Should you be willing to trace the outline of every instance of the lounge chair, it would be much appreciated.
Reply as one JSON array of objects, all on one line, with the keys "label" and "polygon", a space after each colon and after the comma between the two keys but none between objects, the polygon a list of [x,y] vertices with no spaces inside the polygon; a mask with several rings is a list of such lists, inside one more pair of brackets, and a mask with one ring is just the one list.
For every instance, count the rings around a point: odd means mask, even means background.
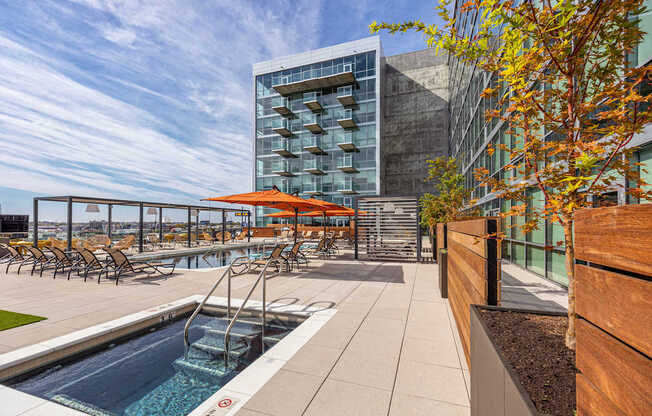
[{"label": "lounge chair", "polygon": [[267,263],[267,262],[271,260],[270,264],[275,266],[277,272],[280,272],[282,264],[285,264],[287,269],[289,270],[289,263],[286,258],[282,257],[283,250],[289,245],[284,243],[275,246],[271,253],[267,256],[262,257],[252,261],[250,264],[250,270],[254,270],[260,267],[264,267]]},{"label": "lounge chair", "polygon": [[56,247],[62,250],[67,250],[67,242],[62,240],[59,240],[54,237],[49,237],[47,241],[49,243],[47,243],[49,247]]},{"label": "lounge chair", "polygon": [[[129,235],[123,238],[110,248],[115,249],[117,250],[124,251],[125,251],[129,249],[135,244],[135,240],[136,240],[134,235]],[[90,251],[94,251],[96,250],[92,250]]]},{"label": "lounge chair", "polygon": [[98,279],[98,283],[99,285],[102,273],[106,272],[108,277],[108,272],[106,264],[99,260],[93,252],[87,249],[81,248],[75,248],[79,256],[79,260],[73,268],[69,269],[68,276],[68,280],[70,279],[70,275],[73,270],[77,272],[78,275],[84,274],[84,281],[86,281],[89,272],[99,270]]},{"label": "lounge chair", "polygon": [[159,235],[155,233],[150,233],[146,235],[146,241],[152,250],[157,247],[162,249],[162,243],[159,238]]},{"label": "lounge chair", "polygon": [[248,230],[249,229],[244,229],[244,230],[240,232],[236,238],[236,240],[241,241],[247,238]]},{"label": "lounge chair", "polygon": [[5,272],[7,274],[11,265],[19,265],[18,274],[22,265],[31,264],[33,260],[31,256],[24,255],[15,248],[7,244],[3,244],[3,248],[10,254],[4,257],[2,263],[7,265]]},{"label": "lounge chair", "polygon": [[208,232],[205,232],[200,235],[202,241],[203,241],[207,244],[213,244],[217,242],[217,240],[212,237],[211,236]]},{"label": "lounge chair", "polygon": [[95,246],[102,247],[107,247],[111,245],[111,241],[107,235],[102,234],[98,234],[98,235],[91,236],[88,240],[89,242]]},{"label": "lounge chair", "polygon": [[[122,274],[143,272],[148,274],[157,273],[164,275],[169,275],[173,273],[176,265],[173,263],[150,263],[142,261],[131,262],[121,250],[111,248],[105,250],[111,258],[113,263],[108,266],[113,268],[116,284],[118,286],[119,278]],[[164,269],[171,269],[168,273],[161,270]]]},{"label": "lounge chair", "polygon": [[[42,277],[44,270],[48,267],[55,265],[57,261],[55,257],[51,257],[46,255],[43,251],[36,247],[30,246],[24,246],[30,253],[32,257],[32,269],[30,275],[33,275],[38,265],[39,269],[39,276]],[[21,268],[23,264],[21,264],[18,269],[18,274]]]},{"label": "lounge chair", "polygon": [[298,268],[302,262],[308,266],[308,259],[305,254],[301,252],[300,248],[305,243],[302,241],[298,241],[293,244],[292,248],[286,252],[285,259],[289,263],[290,267],[294,261],[297,265]]},{"label": "lounge chair", "polygon": [[[46,246],[46,249],[50,251],[54,256],[54,271],[53,278],[56,278],[56,273],[60,271],[64,272],[67,267],[70,271],[77,265],[77,261],[68,256],[65,251],[53,246],[49,247]],[[70,273],[68,273],[68,281],[70,277]]]}]

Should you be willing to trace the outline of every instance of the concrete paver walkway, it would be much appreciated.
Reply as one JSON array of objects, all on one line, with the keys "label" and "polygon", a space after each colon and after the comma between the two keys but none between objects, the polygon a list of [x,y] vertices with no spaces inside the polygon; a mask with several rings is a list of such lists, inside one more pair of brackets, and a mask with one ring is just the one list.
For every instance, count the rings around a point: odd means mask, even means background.
[{"label": "concrete paver walkway", "polygon": [[[350,260],[317,260],[303,270],[268,278],[267,299],[274,302],[291,303],[337,309],[335,316],[295,354],[279,372],[239,411],[237,415],[469,415],[469,374],[448,302],[438,296],[436,264],[362,262]],[[0,353],[24,346],[191,295],[206,293],[217,277],[217,272],[184,271],[167,278],[131,277],[116,286],[109,280],[99,284],[74,277],[69,281],[58,278],[53,280],[49,272],[41,278],[27,274],[0,274],[0,308],[48,317],[45,321],[0,332]],[[233,297],[243,298],[256,275],[251,274],[234,278]],[[225,296],[226,286],[217,289],[216,296]],[[509,290],[502,298],[510,302]],[[253,298],[261,299],[257,290]]]}]

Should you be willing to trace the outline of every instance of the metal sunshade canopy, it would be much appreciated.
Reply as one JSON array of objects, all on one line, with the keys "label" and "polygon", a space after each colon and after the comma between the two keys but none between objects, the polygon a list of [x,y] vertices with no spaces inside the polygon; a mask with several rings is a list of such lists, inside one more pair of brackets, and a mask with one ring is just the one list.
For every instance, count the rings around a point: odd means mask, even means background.
[{"label": "metal sunshade canopy", "polygon": [[34,200],[42,201],[61,202],[65,203],[70,202],[74,203],[95,204],[129,206],[140,206],[141,204],[145,207],[149,207],[175,209],[188,209],[202,211],[214,211],[237,212],[248,211],[237,208],[215,207],[195,205],[169,203],[151,202],[132,200],[115,199],[91,197],[69,196],[48,196],[46,197],[35,197]]},{"label": "metal sunshade canopy", "polygon": [[114,205],[119,206],[132,206],[140,208],[139,219],[139,233],[138,240],[139,252],[143,252],[143,209],[151,207],[159,208],[159,238],[163,240],[162,213],[162,209],[174,209],[187,210],[188,214],[188,228],[187,233],[188,241],[187,243],[189,248],[191,245],[191,234],[192,230],[191,217],[191,211],[214,211],[222,212],[222,241],[224,244],[225,218],[226,212],[239,213],[246,213],[248,221],[248,229],[250,229],[250,211],[236,208],[214,207],[202,205],[179,204],[117,199],[113,198],[105,198],[74,196],[48,196],[44,197],[34,197],[33,221],[34,245],[38,247],[38,205],[40,201],[59,202],[68,204],[67,215],[67,241],[68,251],[72,246],[72,203],[109,205],[108,220],[109,225],[108,230],[109,239],[111,235],[111,209]]}]

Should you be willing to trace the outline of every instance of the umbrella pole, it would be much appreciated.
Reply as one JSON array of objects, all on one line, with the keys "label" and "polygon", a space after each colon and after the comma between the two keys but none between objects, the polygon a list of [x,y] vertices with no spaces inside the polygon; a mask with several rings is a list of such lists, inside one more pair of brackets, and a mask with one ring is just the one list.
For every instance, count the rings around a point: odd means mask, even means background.
[{"label": "umbrella pole", "polygon": [[326,214],[327,213],[323,212],[323,223],[324,233],[324,237],[325,237],[327,232],[326,221]]},{"label": "umbrella pole", "polygon": [[294,229],[294,242],[296,245],[297,240],[298,230],[298,208],[295,208]]}]

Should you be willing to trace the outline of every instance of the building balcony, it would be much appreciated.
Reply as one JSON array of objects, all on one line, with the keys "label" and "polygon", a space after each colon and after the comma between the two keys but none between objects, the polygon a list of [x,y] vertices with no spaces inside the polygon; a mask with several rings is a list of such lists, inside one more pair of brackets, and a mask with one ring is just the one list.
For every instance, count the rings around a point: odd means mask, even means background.
[{"label": "building balcony", "polygon": [[272,109],[281,115],[285,116],[289,116],[294,115],[290,108],[289,99],[286,97],[274,97],[272,100]]},{"label": "building balcony", "polygon": [[314,134],[320,134],[324,132],[324,131],[320,125],[321,118],[319,114],[311,114],[303,120],[303,126],[308,130]]},{"label": "building balcony", "polygon": [[357,165],[351,155],[347,155],[339,158],[338,157],[337,168],[343,172],[348,173],[355,173],[359,172],[356,165]]},{"label": "building balcony", "polygon": [[358,194],[356,187],[352,179],[353,178],[348,178],[343,182],[337,185],[338,192],[339,192],[346,195],[351,195]]},{"label": "building balcony", "polygon": [[347,131],[336,135],[336,143],[340,148],[346,152],[358,152],[359,150],[355,144],[353,138],[353,132]]},{"label": "building balcony", "polygon": [[349,106],[357,104],[353,95],[353,88],[350,84],[346,86],[338,87],[337,92],[337,98],[340,103],[344,106]]},{"label": "building balcony", "polygon": [[304,160],[304,172],[306,172],[310,173],[314,175],[323,175],[327,174],[322,170],[322,165],[320,161],[316,159],[312,159],[314,160]]},{"label": "building balcony", "polygon": [[355,69],[353,63],[340,64],[334,67],[329,67],[318,69],[313,69],[289,75],[281,76],[277,79],[273,80],[273,88],[279,93],[284,96],[296,93],[324,88],[335,87],[355,83],[355,78],[354,73]]},{"label": "building balcony", "polygon": [[291,148],[291,144],[288,140],[284,139],[275,139],[272,143],[272,152],[286,158],[297,158],[298,156],[293,152]]},{"label": "building balcony", "polygon": [[314,196],[320,196],[324,194],[321,190],[321,183],[317,182],[314,182],[312,183],[303,184],[303,188],[302,193],[307,195]]},{"label": "building balcony", "polygon": [[352,109],[344,109],[338,116],[338,117],[337,121],[342,128],[348,129],[352,129],[357,127],[357,125],[353,119]]},{"label": "building balcony", "polygon": [[291,177],[295,176],[296,169],[292,165],[289,161],[278,161],[272,165],[272,173],[278,175],[287,177]]},{"label": "building balcony", "polygon": [[272,124],[272,131],[284,137],[291,137],[292,135],[291,126],[289,120],[285,119],[282,119],[278,120],[274,120]]},{"label": "building balcony", "polygon": [[321,143],[321,135],[314,135],[311,137],[304,137],[303,142],[303,150],[304,150],[317,155],[323,155],[327,154],[323,149]]},{"label": "building balcony", "polygon": [[309,109],[314,112],[323,110],[321,103],[321,94],[317,92],[308,92],[304,93],[303,104]]}]

